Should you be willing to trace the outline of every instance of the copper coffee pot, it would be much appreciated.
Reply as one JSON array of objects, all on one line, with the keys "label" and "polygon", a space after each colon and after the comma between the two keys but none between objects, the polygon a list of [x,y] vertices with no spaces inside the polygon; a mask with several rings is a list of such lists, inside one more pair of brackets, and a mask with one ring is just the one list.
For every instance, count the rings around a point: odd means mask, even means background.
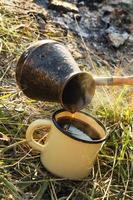
[{"label": "copper coffee pot", "polygon": [[56,102],[60,103],[65,109],[71,111],[69,112],[74,112],[79,110],[88,105],[91,101],[94,95],[96,86],[99,85],[122,85],[124,84],[129,85],[133,85],[133,76],[117,77],[93,77],[90,73],[81,71],[78,66],[68,49],[62,44],[56,41],[50,40],[42,40],[35,43],[25,50],[21,56],[17,64],[16,71],[16,77],[17,83],[25,95],[30,98],[43,101]]}]

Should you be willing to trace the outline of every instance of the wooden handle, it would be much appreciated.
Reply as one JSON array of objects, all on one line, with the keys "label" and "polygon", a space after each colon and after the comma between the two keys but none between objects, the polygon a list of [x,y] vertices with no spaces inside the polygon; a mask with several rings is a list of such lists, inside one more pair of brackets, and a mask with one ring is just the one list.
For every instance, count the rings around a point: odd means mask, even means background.
[{"label": "wooden handle", "polygon": [[133,76],[123,76],[125,77],[117,76],[114,76],[110,77],[94,77],[94,78],[96,85],[100,85],[98,86],[103,85],[133,85]]}]

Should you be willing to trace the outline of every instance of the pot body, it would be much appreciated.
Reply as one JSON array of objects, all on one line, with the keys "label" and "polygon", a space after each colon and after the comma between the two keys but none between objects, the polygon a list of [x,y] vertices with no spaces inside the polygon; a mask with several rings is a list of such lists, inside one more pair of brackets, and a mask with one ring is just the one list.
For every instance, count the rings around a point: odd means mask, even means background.
[{"label": "pot body", "polygon": [[91,100],[94,94],[95,88],[95,82],[90,74],[86,72],[82,72],[77,65],[71,54],[65,46],[55,41],[51,40],[42,40],[30,46],[21,56],[17,64],[16,71],[16,77],[17,83],[25,95],[30,98],[43,101],[56,102],[61,103],[64,108],[68,110],[73,111],[79,110],[87,105]]}]

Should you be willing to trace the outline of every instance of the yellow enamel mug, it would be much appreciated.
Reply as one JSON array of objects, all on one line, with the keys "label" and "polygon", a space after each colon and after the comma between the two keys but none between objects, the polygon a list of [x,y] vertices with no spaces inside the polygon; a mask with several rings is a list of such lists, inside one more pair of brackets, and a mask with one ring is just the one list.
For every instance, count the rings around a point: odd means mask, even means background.
[{"label": "yellow enamel mug", "polygon": [[[87,124],[95,129],[98,134],[99,138],[95,140],[84,140],[81,136],[81,138],[75,134],[73,135],[69,132],[61,128],[57,122],[58,119],[64,117],[72,117],[72,113],[64,110],[57,110],[53,115],[52,120],[39,119],[31,123],[28,128],[26,134],[26,139],[30,146],[34,149],[40,151],[41,155],[41,161],[44,166],[47,170],[55,175],[75,180],[80,179],[87,177],[89,172],[92,167],[98,153],[107,137],[105,128],[100,121],[88,114],[81,112],[77,112],[74,114],[74,118],[87,123]],[[33,134],[35,130],[40,129],[46,128],[46,127],[50,128],[48,135],[47,133],[45,144],[43,145],[33,139]]]}]

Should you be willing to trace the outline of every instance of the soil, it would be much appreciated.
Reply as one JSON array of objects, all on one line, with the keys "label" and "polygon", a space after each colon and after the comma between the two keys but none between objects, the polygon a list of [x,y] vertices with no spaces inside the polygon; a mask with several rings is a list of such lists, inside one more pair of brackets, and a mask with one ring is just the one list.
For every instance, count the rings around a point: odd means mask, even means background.
[{"label": "soil", "polygon": [[[73,34],[77,40],[71,44],[67,44],[79,64],[81,63],[86,65],[89,70],[94,67],[91,62],[89,57],[91,54],[91,58],[94,62],[96,66],[101,67],[106,66],[114,74],[114,68],[120,68],[122,69],[120,73],[123,75],[126,74],[133,74],[133,0],[124,1],[126,0],[118,0],[114,1],[110,0],[92,0],[88,1],[84,0],[80,0],[66,1],[69,5],[69,6],[63,3],[60,7],[60,1],[35,0],[34,2],[45,9],[48,12],[44,19],[39,15],[40,18],[45,21],[42,26],[40,23],[40,27],[45,33],[46,29],[53,29],[54,34],[55,34],[66,37],[70,34]],[[45,25],[45,31],[44,28],[44,23]],[[89,53],[90,55],[85,55]]]}]

